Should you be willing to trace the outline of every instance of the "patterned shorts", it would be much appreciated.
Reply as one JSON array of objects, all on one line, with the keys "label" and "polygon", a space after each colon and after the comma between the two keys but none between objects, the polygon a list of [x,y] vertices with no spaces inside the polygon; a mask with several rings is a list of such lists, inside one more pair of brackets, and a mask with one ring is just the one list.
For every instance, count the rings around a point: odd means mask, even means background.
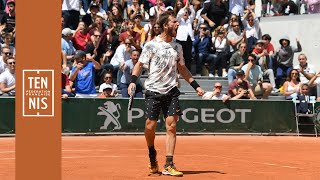
[{"label": "patterned shorts", "polygon": [[147,90],[145,94],[146,113],[146,117],[151,120],[158,120],[160,113],[161,109],[164,117],[165,118],[168,116],[178,115],[182,115],[181,109],[180,108],[178,96],[180,95],[180,91],[175,86],[170,92],[166,94],[162,94],[155,92],[154,92]]}]

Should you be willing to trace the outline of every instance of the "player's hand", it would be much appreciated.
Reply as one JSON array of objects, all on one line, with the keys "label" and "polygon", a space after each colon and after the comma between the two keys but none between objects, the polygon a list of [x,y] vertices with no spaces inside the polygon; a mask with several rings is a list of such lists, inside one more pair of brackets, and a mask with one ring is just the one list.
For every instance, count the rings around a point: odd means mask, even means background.
[{"label": "player's hand", "polygon": [[198,96],[203,96],[205,92],[201,87],[198,87],[196,90]]},{"label": "player's hand", "polygon": [[129,96],[134,90],[135,92],[136,87],[136,84],[134,83],[130,83],[128,88],[128,92]]}]

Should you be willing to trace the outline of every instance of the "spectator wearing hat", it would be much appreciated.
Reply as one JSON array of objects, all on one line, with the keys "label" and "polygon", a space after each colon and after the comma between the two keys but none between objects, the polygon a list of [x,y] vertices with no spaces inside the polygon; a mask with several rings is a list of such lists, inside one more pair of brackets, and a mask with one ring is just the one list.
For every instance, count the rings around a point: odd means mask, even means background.
[{"label": "spectator wearing hat", "polygon": [[108,16],[106,12],[102,7],[100,1],[101,0],[95,0],[91,2],[90,5],[90,9],[87,10],[87,14],[90,14],[91,12],[91,6],[93,6],[98,9],[98,12],[96,13],[100,13],[105,21],[106,19],[107,21]]},{"label": "spectator wearing hat", "polygon": [[144,28],[141,24],[141,21],[143,17],[141,14],[136,14],[134,17],[135,26],[134,27],[133,31],[137,32],[141,35],[140,38],[140,47],[143,43],[144,45],[145,39],[146,41],[145,37],[146,35],[144,33]]},{"label": "spectator wearing hat", "polygon": [[95,22],[95,19],[99,11],[99,5],[95,3],[91,3],[88,11],[90,12],[85,14],[82,18],[82,20],[87,26],[88,28],[91,25],[91,26],[95,26],[91,24],[94,22]]},{"label": "spectator wearing hat", "polygon": [[77,27],[79,23],[80,9],[80,1],[78,0],[63,0],[62,5],[62,12],[65,22],[65,24],[64,28],[69,28],[73,30],[75,30]]},{"label": "spectator wearing hat", "polygon": [[99,87],[99,93],[102,93],[105,88],[109,85],[111,86],[113,91],[112,94],[114,97],[117,93],[115,92],[118,90],[118,86],[116,84],[112,83],[113,79],[112,71],[107,71],[105,72],[103,77],[104,81]]},{"label": "spectator wearing hat", "polygon": [[70,76],[70,80],[74,82],[75,86],[75,91],[76,97],[96,97],[95,80],[95,71],[100,69],[100,64],[97,62],[91,59],[87,59],[86,57],[86,53],[83,51],[79,50],[75,53],[74,57],[76,64],[77,65],[72,68],[72,72]]},{"label": "spectator wearing hat", "polygon": [[[243,96],[245,96],[249,97],[245,99],[251,98],[249,99],[256,99],[256,98],[251,88],[251,86],[249,82],[245,79],[245,72],[242,70],[240,69],[236,71],[236,79],[234,80],[229,84],[228,95],[232,97],[232,98],[238,95],[238,94],[242,94],[239,92],[239,88],[242,88],[241,93],[243,90]],[[242,96],[238,97],[234,99],[241,99]]]},{"label": "spectator wearing hat", "polygon": [[11,30],[9,31],[16,31],[14,30],[15,28],[15,1],[13,0],[8,0],[7,2],[8,12],[7,12],[2,16],[1,23],[1,29],[7,28]]},{"label": "spectator wearing hat", "polygon": [[241,69],[245,72],[245,79],[249,81],[250,84],[255,95],[256,96],[261,94],[263,99],[268,99],[269,96],[272,90],[272,86],[270,83],[264,82],[263,81],[263,73],[260,66],[256,65],[257,61],[256,60],[256,56],[253,54],[249,54],[248,59],[248,63],[244,65]]},{"label": "spectator wearing hat", "polygon": [[128,6],[127,11],[128,16],[130,19],[134,19],[138,13],[139,14],[140,14],[142,20],[144,20],[145,17],[144,16],[145,11],[144,10],[144,4],[141,4],[140,0],[132,0],[132,5],[130,6]]},{"label": "spectator wearing hat", "polygon": [[104,98],[115,97],[114,93],[113,92],[112,86],[108,84],[107,84],[100,94],[99,93],[98,98]]},{"label": "spectator wearing hat", "polygon": [[286,35],[279,40],[281,47],[277,49],[275,53],[273,58],[275,59],[277,63],[276,70],[276,84],[278,88],[282,82],[282,78],[284,77],[288,77],[289,76],[289,72],[293,69],[293,63],[294,53],[303,51],[302,50],[302,47],[297,37],[296,39],[297,47],[294,47],[290,45],[290,41],[288,36]]},{"label": "spectator wearing hat", "polygon": [[236,76],[236,72],[242,68],[246,62],[247,57],[246,50],[246,43],[244,42],[242,42],[239,47],[239,50],[233,54],[231,58],[230,57],[230,61],[228,73],[228,82],[229,84],[233,81]]},{"label": "spectator wearing hat", "polygon": [[276,87],[273,68],[272,70],[273,64],[272,59],[270,59],[270,57],[265,48],[265,41],[261,40],[258,40],[252,53],[253,54],[256,56],[257,62],[263,72],[263,77],[267,77],[269,80],[273,88],[272,91],[274,93],[280,92],[279,91]]},{"label": "spectator wearing hat", "polygon": [[67,62],[67,65],[72,66],[72,65],[71,61],[73,60],[73,56],[76,50],[73,45],[72,40],[71,42],[73,35],[72,30],[69,28],[65,28],[62,30],[62,34],[61,43],[62,53],[65,54]]}]

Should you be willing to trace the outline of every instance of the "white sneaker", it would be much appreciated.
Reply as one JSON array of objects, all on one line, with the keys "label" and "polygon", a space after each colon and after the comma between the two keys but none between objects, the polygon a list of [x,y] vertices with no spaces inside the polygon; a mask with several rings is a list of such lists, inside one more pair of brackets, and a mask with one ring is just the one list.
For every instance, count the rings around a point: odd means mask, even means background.
[{"label": "white sneaker", "polygon": [[81,8],[80,11],[80,15],[82,16],[86,15],[86,14],[83,8]]},{"label": "white sneaker", "polygon": [[228,76],[227,72],[223,72],[222,77],[227,77]]},{"label": "white sneaker", "polygon": [[272,93],[276,93],[280,92],[279,89],[275,88],[273,88],[272,91]]},{"label": "white sneaker", "polygon": [[210,77],[214,77],[214,75],[210,73],[209,76]]}]

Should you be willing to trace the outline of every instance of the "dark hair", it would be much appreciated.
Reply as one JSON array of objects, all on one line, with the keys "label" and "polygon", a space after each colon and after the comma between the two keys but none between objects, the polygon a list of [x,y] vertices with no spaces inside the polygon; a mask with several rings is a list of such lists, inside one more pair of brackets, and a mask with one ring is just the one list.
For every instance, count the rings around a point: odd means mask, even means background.
[{"label": "dark hair", "polygon": [[267,40],[271,41],[271,36],[268,34],[264,34],[262,37],[263,40]]},{"label": "dark hair", "polygon": [[254,54],[250,54],[249,53],[248,58],[251,57],[256,61],[256,56]]},{"label": "dark hair", "polygon": [[297,82],[300,82],[300,74],[298,70],[296,69],[292,69],[289,73],[289,74],[286,79],[286,81],[289,81],[290,82],[292,78],[291,79],[291,75],[292,71],[296,71],[298,73]]},{"label": "dark hair", "polygon": [[174,13],[171,11],[165,11],[165,12],[161,14],[158,20],[158,22],[160,26],[160,27],[163,31],[164,28],[164,25],[168,24],[169,20],[169,16],[173,16],[175,17]]}]

